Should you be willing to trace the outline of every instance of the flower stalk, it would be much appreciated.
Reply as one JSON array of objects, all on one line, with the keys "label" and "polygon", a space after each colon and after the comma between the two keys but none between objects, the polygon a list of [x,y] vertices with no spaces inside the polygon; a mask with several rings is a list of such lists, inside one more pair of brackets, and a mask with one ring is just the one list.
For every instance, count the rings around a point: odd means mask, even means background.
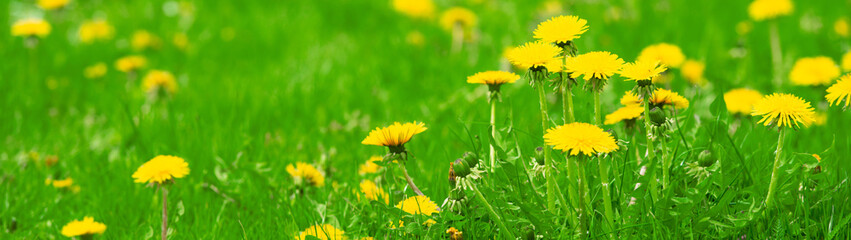
[{"label": "flower stalk", "polygon": [[[556,211],[555,204],[556,191],[554,175],[552,170],[553,166],[551,156],[551,151],[550,147],[544,147],[543,151],[545,167],[547,198],[547,209],[553,213]],[[544,73],[538,70],[533,69],[530,74],[532,74],[532,80],[535,84],[538,92],[540,108],[542,119],[542,130],[545,135],[549,125],[548,109],[543,76]]]},{"label": "flower stalk", "polygon": [[646,130],[647,150],[647,159],[650,163],[648,167],[650,172],[650,176],[648,186],[649,186],[652,199],[655,203],[659,197],[658,192],[658,183],[656,179],[656,174],[655,165],[657,160],[656,157],[655,149],[651,135],[653,131],[652,129],[649,115],[650,111],[650,95],[644,97],[644,102],[645,112],[644,121]]},{"label": "flower stalk", "polygon": [[[490,107],[490,119],[491,135],[495,140],[496,138],[496,131],[495,120],[496,104],[496,100],[492,97],[490,99],[489,97]],[[495,171],[496,164],[495,159],[495,151],[494,144],[495,143],[491,142],[489,147],[490,147],[489,157],[490,161],[490,167],[491,173]],[[491,93],[492,96],[494,93]]]},{"label": "flower stalk", "polygon": [[765,202],[767,210],[774,206],[774,198],[776,194],[777,183],[778,177],[778,172],[781,164],[781,156],[786,132],[783,127],[780,127],[778,139],[778,143],[776,148],[775,155],[771,178],[767,195]]},{"label": "flower stalk", "polygon": [[579,211],[579,222],[580,236],[584,238],[588,233],[588,212],[586,204],[586,197],[588,194],[588,189],[586,181],[586,177],[584,171],[586,165],[585,160],[581,159],[576,161],[579,170],[578,177],[578,191],[579,197],[577,198]]},{"label": "flower stalk", "polygon": [[414,191],[414,192],[420,196],[422,196],[424,195],[420,190],[414,183],[412,179],[409,175],[405,167],[405,166],[401,163],[406,161],[400,161],[399,165],[406,179],[407,183]]},{"label": "flower stalk", "polygon": [[604,201],[604,205],[605,215],[609,230],[610,229],[615,229],[614,224],[614,214],[612,206],[612,202],[609,178],[608,172],[609,168],[609,163],[607,159],[602,159],[598,158],[598,165],[600,173]]},{"label": "flower stalk", "polygon": [[770,33],[770,42],[773,66],[774,72],[773,85],[779,88],[783,82],[781,77],[783,73],[782,68],[782,54],[781,45],[779,37],[779,31],[777,25],[777,21],[771,21],[769,29]]},{"label": "flower stalk", "polygon": [[166,240],[167,238],[168,226],[167,203],[167,193],[168,191],[166,187],[161,183],[160,184],[160,188],[162,192],[163,205],[162,212],[162,225],[161,238],[162,240]]}]

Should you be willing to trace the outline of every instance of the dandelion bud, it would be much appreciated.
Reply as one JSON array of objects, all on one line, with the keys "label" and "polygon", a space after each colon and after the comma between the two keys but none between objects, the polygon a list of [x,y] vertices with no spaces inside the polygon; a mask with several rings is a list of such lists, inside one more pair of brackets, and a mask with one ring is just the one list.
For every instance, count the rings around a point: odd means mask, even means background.
[{"label": "dandelion bud", "polygon": [[471,168],[476,166],[477,165],[479,161],[478,157],[475,153],[471,152],[466,152],[462,157],[467,166]]},{"label": "dandelion bud", "polygon": [[537,147],[535,150],[535,158],[536,162],[540,165],[544,165],[545,164],[543,154],[543,148],[541,147]]},{"label": "dandelion bud", "polygon": [[654,125],[661,125],[665,123],[666,122],[666,118],[664,112],[659,108],[654,107],[654,108],[650,110],[649,117],[649,118]]},{"label": "dandelion bud", "polygon": [[[465,177],[471,173],[470,167],[467,163],[467,162],[460,160],[462,159],[458,159],[453,163],[452,167],[454,174],[455,177]],[[453,182],[452,177],[450,177],[450,182]]]},{"label": "dandelion bud", "polygon": [[456,159],[455,162],[450,162],[449,173],[449,177],[448,177],[450,185],[453,189],[456,185],[456,175],[454,169],[454,164],[459,163],[460,165],[460,159]]},{"label": "dandelion bud", "polygon": [[704,167],[708,167],[712,165],[716,162],[716,160],[711,151],[707,150],[704,150],[699,154],[698,159],[700,166]]}]

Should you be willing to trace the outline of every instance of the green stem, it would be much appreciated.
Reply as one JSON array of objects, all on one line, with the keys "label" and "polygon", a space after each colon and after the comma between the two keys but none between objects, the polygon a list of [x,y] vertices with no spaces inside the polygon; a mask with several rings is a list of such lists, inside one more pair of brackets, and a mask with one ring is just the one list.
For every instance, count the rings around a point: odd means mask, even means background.
[{"label": "green stem", "polygon": [[600,94],[600,93],[595,91],[595,92],[591,93],[593,94],[593,99],[595,107],[595,119],[596,123],[598,126],[602,126],[603,122],[601,112]]},{"label": "green stem", "polygon": [[782,86],[782,73],[783,75],[782,66],[782,53],[780,41],[779,37],[779,33],[776,20],[773,20],[770,25],[770,42],[773,66],[774,68],[774,86],[778,88]]},{"label": "green stem", "polygon": [[[568,196],[570,201],[570,205],[575,208],[568,212],[568,216],[573,226],[578,225],[577,218],[574,216],[578,210],[575,206],[577,206],[577,196],[575,182],[576,176],[574,159],[567,155],[566,156],[566,171],[568,182]],[[563,103],[563,112],[565,124],[567,124],[575,122],[574,105],[572,93],[572,89],[568,85],[568,73],[562,71],[561,78],[564,86],[562,90],[563,98],[562,105]],[[565,64],[570,53],[570,52],[566,47],[562,47],[563,60]]]},{"label": "green stem", "polygon": [[406,179],[407,183],[414,191],[414,192],[420,196],[423,196],[424,194],[418,188],[414,183],[412,179],[409,175],[405,167],[405,166],[401,163],[406,161],[400,161],[399,165],[403,172],[404,176]]},{"label": "green stem", "polygon": [[602,159],[598,158],[598,165],[600,173],[604,202],[604,207],[606,220],[608,225],[608,229],[615,229],[614,222],[614,212],[613,212],[610,186],[609,177],[608,175],[609,163],[608,164],[609,159]]},{"label": "green stem", "polygon": [[580,235],[583,239],[588,233],[588,211],[586,205],[586,198],[588,190],[586,182],[586,178],[584,173],[585,165],[585,159],[578,159],[577,164],[579,172],[578,176],[579,180],[578,193],[580,195],[578,198],[579,217],[580,225],[579,223],[580,231]]},{"label": "green stem", "polygon": [[668,146],[666,141],[662,141],[660,144],[661,147],[663,152],[662,153],[662,188],[663,190],[668,188],[669,183],[670,167],[672,156],[669,156],[670,154]]},{"label": "green stem", "polygon": [[646,130],[648,159],[647,160],[651,162],[648,166],[650,172],[650,176],[648,186],[650,190],[652,201],[657,201],[658,197],[658,183],[656,179],[655,162],[657,160],[654,146],[650,136],[652,131],[649,117],[650,109],[650,104],[648,99],[644,99],[645,114],[644,121]]},{"label": "green stem", "polygon": [[[555,194],[556,194],[554,174],[551,167],[553,166],[551,156],[550,149],[544,142],[543,150],[545,166],[545,173],[547,182],[546,186],[547,192],[547,209],[553,213],[556,211],[555,204]],[[538,73],[532,72],[533,76],[533,81],[536,81],[536,86],[538,91],[542,121],[542,130],[545,135],[549,124],[548,110],[546,95],[544,88],[544,81],[536,76]]]},{"label": "green stem", "polygon": [[781,156],[783,147],[783,143],[785,139],[785,130],[781,127],[779,131],[778,142],[776,149],[774,163],[771,178],[767,195],[765,202],[766,206],[766,210],[772,208],[774,204],[774,197],[776,193],[775,191],[777,187],[778,173],[781,164]]},{"label": "green stem", "polygon": [[167,188],[161,184],[160,183],[160,188],[162,192],[163,201],[162,216],[162,227],[161,238],[162,240],[166,240],[167,238],[168,223],[167,210]]},{"label": "green stem", "polygon": [[[496,140],[495,114],[496,108],[496,101],[492,99],[490,99],[490,120],[491,134],[494,140],[495,138]],[[496,162],[495,164],[495,153],[494,144],[492,141],[490,144],[490,164],[491,172],[495,171]]]},{"label": "green stem", "polygon": [[486,208],[491,217],[495,220],[503,232],[510,238],[507,239],[517,239],[510,230],[505,224],[502,219],[495,211],[492,206],[488,203],[486,199],[481,192],[477,188],[476,184],[470,184],[471,188],[475,193],[477,197],[482,203]]}]

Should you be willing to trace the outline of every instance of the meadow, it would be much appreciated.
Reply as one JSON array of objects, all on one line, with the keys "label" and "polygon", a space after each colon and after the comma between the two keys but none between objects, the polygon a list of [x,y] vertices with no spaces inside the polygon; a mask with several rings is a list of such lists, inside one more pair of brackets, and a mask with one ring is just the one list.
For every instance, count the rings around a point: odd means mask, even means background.
[{"label": "meadow", "polygon": [[[754,1],[618,0],[607,1],[385,0],[270,1],[176,0],[126,1],[83,0],[7,0],[0,5],[0,53],[4,58],[0,71],[0,239],[476,239],[851,239],[851,190],[849,186],[851,65],[850,1],[758,0],[768,12],[750,9]],[[584,23],[562,42],[537,42],[535,30],[562,15]],[[503,84],[473,84],[476,73],[498,70]],[[601,117],[631,106],[637,115],[604,124]],[[737,88],[756,91],[756,98],[726,95]],[[164,190],[167,196],[167,230],[162,230]],[[619,59],[587,59],[603,50]],[[532,48],[557,50],[556,56],[530,52]],[[568,108],[564,90],[568,88],[573,104]]]}]

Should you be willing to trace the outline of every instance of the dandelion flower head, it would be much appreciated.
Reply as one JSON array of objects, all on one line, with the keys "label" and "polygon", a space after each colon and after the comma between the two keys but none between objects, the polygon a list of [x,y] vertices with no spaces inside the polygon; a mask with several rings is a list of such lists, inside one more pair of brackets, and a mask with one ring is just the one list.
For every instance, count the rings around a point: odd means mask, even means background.
[{"label": "dandelion flower head", "polygon": [[106,229],[106,225],[102,223],[94,221],[93,217],[84,217],[83,221],[74,220],[62,227],[61,234],[67,237],[73,237],[87,235],[99,234],[103,233]]},{"label": "dandelion flower head", "polygon": [[581,34],[582,34],[588,30],[587,21],[576,16],[557,16],[539,24],[534,31],[534,38],[538,39],[544,42],[558,44],[563,44],[579,38]]},{"label": "dandelion flower head", "polygon": [[831,106],[836,105],[842,105],[843,100],[845,103],[844,107],[848,108],[851,104],[851,74],[847,74],[842,77],[834,84],[827,89],[827,93],[826,98]]},{"label": "dandelion flower head", "polygon": [[791,0],[756,0],[750,3],[748,8],[748,12],[751,18],[757,21],[761,21],[791,14],[794,8],[793,4]]},{"label": "dandelion flower head", "polygon": [[651,62],[656,61],[660,62],[660,64],[672,67],[673,68],[679,68],[685,60],[685,56],[679,46],[667,43],[660,43],[658,44],[650,45],[642,50],[638,56],[637,60],[642,61],[649,61]]},{"label": "dandelion flower head", "polygon": [[737,114],[750,114],[753,110],[753,105],[755,104],[763,98],[763,96],[760,92],[750,89],[743,88],[739,88],[728,91],[724,94],[724,98],[726,105],[727,109],[730,113]]},{"label": "dandelion flower head", "polygon": [[410,141],[413,136],[427,130],[424,123],[420,123],[416,122],[402,124],[398,122],[383,128],[377,128],[371,131],[367,137],[362,142],[361,144],[393,147],[400,146]]},{"label": "dandelion flower head", "polygon": [[559,56],[562,50],[553,44],[537,41],[535,42],[530,42],[508,51],[507,56],[508,60],[517,67],[524,69],[530,69],[543,67],[550,71],[558,71],[562,69],[563,62]]},{"label": "dandelion flower head", "polygon": [[186,161],[180,157],[164,155],[159,155],[140,166],[132,176],[137,183],[156,183],[161,184],[170,180],[178,178],[182,178],[189,174],[190,170]]},{"label": "dandelion flower head", "polygon": [[600,153],[609,153],[618,150],[618,146],[615,140],[611,134],[605,131],[598,126],[586,123],[575,122],[548,129],[544,136],[546,144],[554,147],[552,148],[561,150],[573,156],[581,153],[587,156],[591,156]]},{"label": "dandelion flower head", "polygon": [[51,31],[51,25],[43,19],[37,18],[30,18],[16,21],[13,25],[11,31],[13,36],[21,36],[28,37],[33,36],[44,37],[48,35]]},{"label": "dandelion flower head", "polygon": [[467,80],[468,83],[482,84],[493,85],[498,85],[506,83],[513,83],[521,77],[518,75],[513,73],[502,71],[486,71],[484,72],[480,72],[468,77]]},{"label": "dandelion flower head", "polygon": [[314,186],[320,187],[324,186],[325,182],[325,178],[323,174],[315,167],[313,165],[302,162],[297,162],[295,165],[291,164],[286,167],[286,171],[297,181],[306,180],[310,184]]},{"label": "dandelion flower head", "polygon": [[782,128],[783,127],[797,128],[802,125],[806,127],[810,126],[815,120],[815,115],[814,110],[809,103],[798,97],[790,94],[780,93],[774,93],[763,98],[754,105],[751,115],[756,116],[762,116],[758,123],[768,126],[775,125]]},{"label": "dandelion flower head", "polygon": [[598,79],[602,79],[606,80],[619,71],[624,64],[624,61],[616,55],[605,51],[595,51],[579,55],[575,57],[568,58],[566,62],[566,71],[571,73],[571,77],[576,78],[583,76],[585,80]]},{"label": "dandelion flower head", "polygon": [[818,57],[812,57],[802,58],[796,61],[789,75],[791,82],[796,85],[826,85],[841,75],[841,71],[834,61],[830,57],[820,56]]}]

